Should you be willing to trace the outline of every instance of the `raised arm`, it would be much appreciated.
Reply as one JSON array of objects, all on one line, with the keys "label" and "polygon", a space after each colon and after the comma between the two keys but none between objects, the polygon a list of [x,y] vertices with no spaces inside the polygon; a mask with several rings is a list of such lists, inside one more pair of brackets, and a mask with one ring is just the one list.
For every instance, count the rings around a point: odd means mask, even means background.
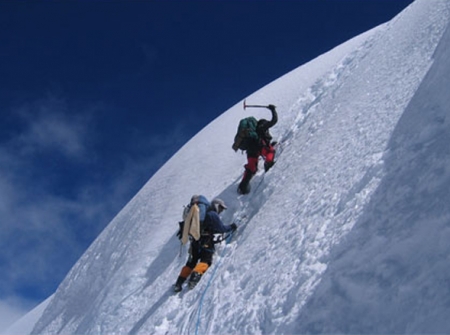
[{"label": "raised arm", "polygon": [[266,108],[270,109],[270,110],[272,114],[272,118],[266,125],[267,129],[270,128],[276,124],[278,120],[278,116],[277,114],[276,107],[274,105],[270,105]]}]

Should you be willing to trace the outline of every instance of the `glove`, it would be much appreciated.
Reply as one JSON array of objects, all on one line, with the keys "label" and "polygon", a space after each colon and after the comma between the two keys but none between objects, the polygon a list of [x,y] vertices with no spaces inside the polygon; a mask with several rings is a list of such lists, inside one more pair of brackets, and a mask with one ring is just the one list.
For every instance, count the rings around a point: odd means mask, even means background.
[{"label": "glove", "polygon": [[233,232],[237,230],[237,225],[234,223],[233,222],[230,226],[231,228],[231,232]]},{"label": "glove", "polygon": [[271,110],[272,112],[276,112],[275,111],[276,106],[271,104],[266,107]]}]

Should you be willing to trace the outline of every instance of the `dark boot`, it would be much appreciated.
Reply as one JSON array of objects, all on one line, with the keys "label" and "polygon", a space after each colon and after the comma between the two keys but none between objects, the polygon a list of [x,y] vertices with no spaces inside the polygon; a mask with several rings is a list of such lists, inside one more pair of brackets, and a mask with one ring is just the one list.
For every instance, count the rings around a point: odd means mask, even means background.
[{"label": "dark boot", "polygon": [[176,282],[173,287],[174,292],[176,292],[176,293],[181,291],[182,289],[182,284],[185,282],[186,278],[179,276]]},{"label": "dark boot", "polygon": [[250,193],[251,188],[250,185],[250,181],[254,175],[250,170],[246,169],[244,173],[244,174],[243,178],[238,187],[238,193],[241,194],[246,194]]},{"label": "dark boot", "polygon": [[191,275],[188,284],[189,288],[192,289],[197,285],[200,280],[202,276],[203,275],[198,272],[194,271]]},{"label": "dark boot", "polygon": [[276,163],[273,161],[269,161],[271,162],[265,162],[264,165],[265,172],[266,172]]}]

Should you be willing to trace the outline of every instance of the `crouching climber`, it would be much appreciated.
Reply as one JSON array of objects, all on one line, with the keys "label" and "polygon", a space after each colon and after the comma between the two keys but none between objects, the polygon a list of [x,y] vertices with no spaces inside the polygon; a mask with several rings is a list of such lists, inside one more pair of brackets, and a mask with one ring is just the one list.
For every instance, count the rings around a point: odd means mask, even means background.
[{"label": "crouching climber", "polygon": [[200,237],[197,239],[192,237],[190,238],[191,242],[189,250],[189,257],[185,265],[182,269],[174,286],[174,291],[179,293],[182,289],[182,285],[189,277],[188,285],[190,289],[194,288],[200,280],[202,276],[212,264],[213,256],[215,249],[214,244],[219,242],[222,240],[216,241],[214,239],[214,234],[223,234],[229,232],[234,232],[237,228],[236,224],[224,225],[219,216],[220,213],[227,208],[223,200],[216,198],[210,204],[206,211],[205,219],[201,223],[201,228]]}]

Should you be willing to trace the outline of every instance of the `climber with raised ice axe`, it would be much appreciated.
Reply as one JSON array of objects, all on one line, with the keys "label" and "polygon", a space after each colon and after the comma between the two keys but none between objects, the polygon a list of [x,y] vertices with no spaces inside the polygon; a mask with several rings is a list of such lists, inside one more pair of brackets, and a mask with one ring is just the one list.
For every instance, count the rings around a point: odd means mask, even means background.
[{"label": "climber with raised ice axe", "polygon": [[252,116],[240,120],[237,133],[232,146],[233,150],[237,151],[239,149],[246,151],[247,157],[247,164],[244,165],[245,169],[243,177],[238,187],[238,193],[243,194],[248,194],[251,190],[250,185],[250,181],[257,171],[259,157],[262,156],[264,160],[264,168],[266,172],[274,165],[275,151],[274,145],[277,143],[272,141],[272,137],[269,131],[269,129],[277,123],[278,117],[276,110],[276,106],[270,104],[266,106],[262,105],[246,105],[244,100],[244,109],[249,107],[262,108],[266,108],[270,110],[272,114],[272,119],[269,121],[265,119],[256,120],[256,118]]}]

